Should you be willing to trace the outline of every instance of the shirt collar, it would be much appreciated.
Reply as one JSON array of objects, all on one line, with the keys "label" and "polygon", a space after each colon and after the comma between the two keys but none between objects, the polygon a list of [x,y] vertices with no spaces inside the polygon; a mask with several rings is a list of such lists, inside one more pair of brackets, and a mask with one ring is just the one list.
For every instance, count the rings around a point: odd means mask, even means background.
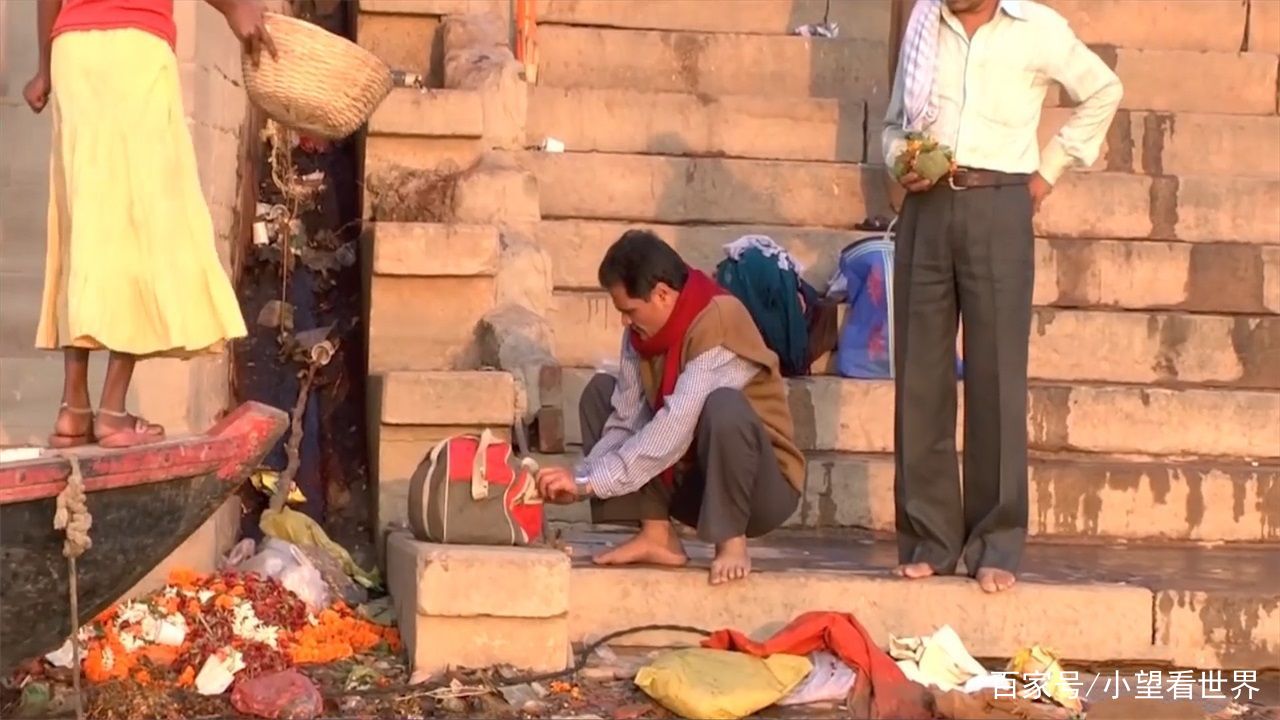
[{"label": "shirt collar", "polygon": [[1023,0],[1000,0],[998,8],[1017,20],[1027,20],[1026,9]]}]

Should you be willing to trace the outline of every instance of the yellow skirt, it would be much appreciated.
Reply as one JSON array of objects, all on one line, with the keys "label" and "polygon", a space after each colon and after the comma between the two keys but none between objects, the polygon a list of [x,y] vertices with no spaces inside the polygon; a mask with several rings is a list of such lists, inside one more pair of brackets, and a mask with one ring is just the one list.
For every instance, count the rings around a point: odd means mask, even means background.
[{"label": "yellow skirt", "polygon": [[52,52],[52,102],[53,127],[45,282],[36,347],[50,349],[69,347],[110,350],[142,356],[185,356],[222,350],[226,341],[247,334],[237,299],[216,251],[214,228],[200,183],[191,136],[186,123],[176,58],[167,42],[140,29],[75,31],[56,37]]}]

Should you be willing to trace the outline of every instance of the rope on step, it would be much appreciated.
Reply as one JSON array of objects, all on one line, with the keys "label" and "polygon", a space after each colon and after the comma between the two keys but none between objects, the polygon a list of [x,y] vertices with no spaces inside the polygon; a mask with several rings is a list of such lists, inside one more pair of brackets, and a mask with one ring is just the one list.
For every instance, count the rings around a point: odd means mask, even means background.
[{"label": "rope on step", "polygon": [[81,675],[82,671],[80,651],[77,573],[76,559],[92,546],[92,540],[89,534],[93,519],[88,509],[83,476],[78,457],[67,455],[71,470],[64,489],[57,495],[53,529],[65,531],[63,554],[68,563],[71,638],[74,670],[73,676],[76,716],[78,720],[85,720],[81,691]]}]

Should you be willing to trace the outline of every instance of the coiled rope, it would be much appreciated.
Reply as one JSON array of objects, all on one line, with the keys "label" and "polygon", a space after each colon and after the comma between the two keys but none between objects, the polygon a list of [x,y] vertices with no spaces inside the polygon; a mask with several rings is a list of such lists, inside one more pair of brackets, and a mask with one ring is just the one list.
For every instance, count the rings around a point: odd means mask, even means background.
[{"label": "coiled rope", "polygon": [[92,546],[92,540],[89,534],[93,519],[88,509],[83,476],[78,458],[73,455],[66,455],[71,471],[64,488],[56,498],[56,509],[53,523],[54,529],[64,531],[63,555],[67,558],[68,566],[71,639],[74,669],[73,677],[76,715],[78,720],[85,720],[81,691],[81,675],[82,671],[80,651],[77,573],[76,559]]}]

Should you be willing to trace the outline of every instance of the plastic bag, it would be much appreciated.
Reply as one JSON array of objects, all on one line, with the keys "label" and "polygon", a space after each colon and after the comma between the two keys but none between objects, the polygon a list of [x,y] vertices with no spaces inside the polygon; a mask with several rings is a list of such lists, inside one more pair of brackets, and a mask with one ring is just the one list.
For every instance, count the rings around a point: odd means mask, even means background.
[{"label": "plastic bag", "polygon": [[776,654],[764,659],[738,652],[697,648],[688,648],[666,652],[637,672],[635,683],[651,698],[679,716],[704,720],[738,720],[776,703],[804,680],[813,667],[808,658],[794,655]]},{"label": "plastic bag", "polygon": [[787,695],[776,703],[780,706],[801,705],[828,702],[840,702],[846,699],[856,679],[856,671],[830,652],[824,650],[811,653],[807,656],[812,665],[812,669],[806,678]]},{"label": "plastic bag", "polygon": [[279,581],[283,587],[298,596],[312,612],[318,612],[329,605],[329,589],[321,574],[298,547],[286,541],[269,537],[262,543],[259,553],[236,567],[239,572],[256,574]]},{"label": "plastic bag", "polygon": [[293,510],[286,506],[279,511],[266,510],[261,515],[259,526],[265,535],[287,541],[302,546],[314,546],[322,548],[337,559],[341,564],[345,572],[366,588],[380,587],[380,581],[376,571],[366,572],[357,565],[345,548],[331,540],[315,520],[304,514]]},{"label": "plastic bag", "polygon": [[318,716],[323,710],[323,698],[313,682],[294,668],[238,682],[231,693],[231,703],[238,713],[264,718],[284,720],[310,720]]}]

